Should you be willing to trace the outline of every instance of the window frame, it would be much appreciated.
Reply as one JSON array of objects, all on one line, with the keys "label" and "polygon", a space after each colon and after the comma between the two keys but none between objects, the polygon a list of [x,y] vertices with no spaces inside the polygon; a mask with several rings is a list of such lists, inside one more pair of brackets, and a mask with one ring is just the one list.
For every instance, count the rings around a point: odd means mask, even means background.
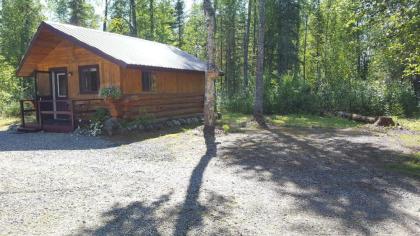
[{"label": "window frame", "polygon": [[[154,72],[150,70],[142,70],[141,73],[141,92],[144,93],[155,93],[156,91],[155,85]],[[150,90],[144,90],[143,81],[144,77],[144,73],[149,73],[150,75]]]},{"label": "window frame", "polygon": [[[56,86],[57,94],[56,94],[58,98],[67,98],[68,96],[68,83],[67,72],[63,72],[65,71],[61,72],[54,72],[54,73],[56,77],[56,84],[57,82]],[[61,90],[60,89],[60,81],[59,77],[60,75],[64,76],[65,79],[67,83],[65,84],[66,90],[66,94],[64,95],[60,94]]]},{"label": "window frame", "polygon": [[[88,65],[78,66],[79,78],[79,93],[82,94],[96,94],[99,92],[100,88],[100,72],[98,63],[93,65]],[[95,91],[83,91],[82,88],[82,71],[88,69],[92,69],[90,68],[95,68],[97,72],[97,90]]]}]

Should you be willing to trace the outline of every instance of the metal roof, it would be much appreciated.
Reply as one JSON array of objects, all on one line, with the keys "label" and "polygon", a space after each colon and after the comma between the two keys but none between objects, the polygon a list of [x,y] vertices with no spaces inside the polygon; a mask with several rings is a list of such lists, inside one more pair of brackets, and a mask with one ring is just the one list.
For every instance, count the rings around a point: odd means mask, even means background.
[{"label": "metal roof", "polygon": [[92,29],[66,24],[44,21],[40,26],[46,26],[54,32],[58,33],[65,38],[109,59],[116,63],[124,66],[133,67],[142,66],[184,70],[201,71],[206,71],[206,63],[191,55],[173,46],[143,39]]}]

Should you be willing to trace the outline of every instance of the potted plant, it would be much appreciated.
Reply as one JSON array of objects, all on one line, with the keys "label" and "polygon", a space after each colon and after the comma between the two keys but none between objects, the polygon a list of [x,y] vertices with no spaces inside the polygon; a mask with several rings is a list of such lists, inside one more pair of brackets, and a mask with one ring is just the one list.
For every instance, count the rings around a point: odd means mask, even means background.
[{"label": "potted plant", "polygon": [[102,88],[100,90],[99,95],[105,99],[105,103],[106,103],[109,109],[110,113],[112,117],[116,118],[120,117],[121,114],[120,109],[120,103],[122,95],[120,88],[110,86],[112,87],[108,87]]}]

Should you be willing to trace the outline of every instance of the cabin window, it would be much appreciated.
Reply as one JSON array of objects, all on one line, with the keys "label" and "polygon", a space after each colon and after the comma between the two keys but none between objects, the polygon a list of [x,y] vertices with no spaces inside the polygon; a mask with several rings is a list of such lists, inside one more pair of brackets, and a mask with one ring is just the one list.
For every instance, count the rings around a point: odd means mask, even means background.
[{"label": "cabin window", "polygon": [[100,85],[99,69],[98,65],[93,65],[91,66],[80,66],[79,69],[79,77],[80,89],[80,93],[97,93],[99,89]]},{"label": "cabin window", "polygon": [[142,91],[145,92],[151,92],[155,90],[155,86],[153,73],[149,71],[143,71],[142,74]]}]

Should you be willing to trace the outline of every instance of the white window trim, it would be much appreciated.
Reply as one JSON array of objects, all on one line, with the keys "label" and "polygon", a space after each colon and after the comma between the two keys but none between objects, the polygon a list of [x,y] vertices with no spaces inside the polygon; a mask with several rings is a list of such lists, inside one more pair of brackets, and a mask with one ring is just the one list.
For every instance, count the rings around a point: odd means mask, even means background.
[{"label": "white window trim", "polygon": [[57,86],[57,97],[64,98],[62,97],[67,97],[67,95],[63,95],[59,92],[61,92],[60,89],[60,81],[59,76],[64,75],[64,76],[67,74],[63,73],[58,73],[54,76],[56,76]]}]

